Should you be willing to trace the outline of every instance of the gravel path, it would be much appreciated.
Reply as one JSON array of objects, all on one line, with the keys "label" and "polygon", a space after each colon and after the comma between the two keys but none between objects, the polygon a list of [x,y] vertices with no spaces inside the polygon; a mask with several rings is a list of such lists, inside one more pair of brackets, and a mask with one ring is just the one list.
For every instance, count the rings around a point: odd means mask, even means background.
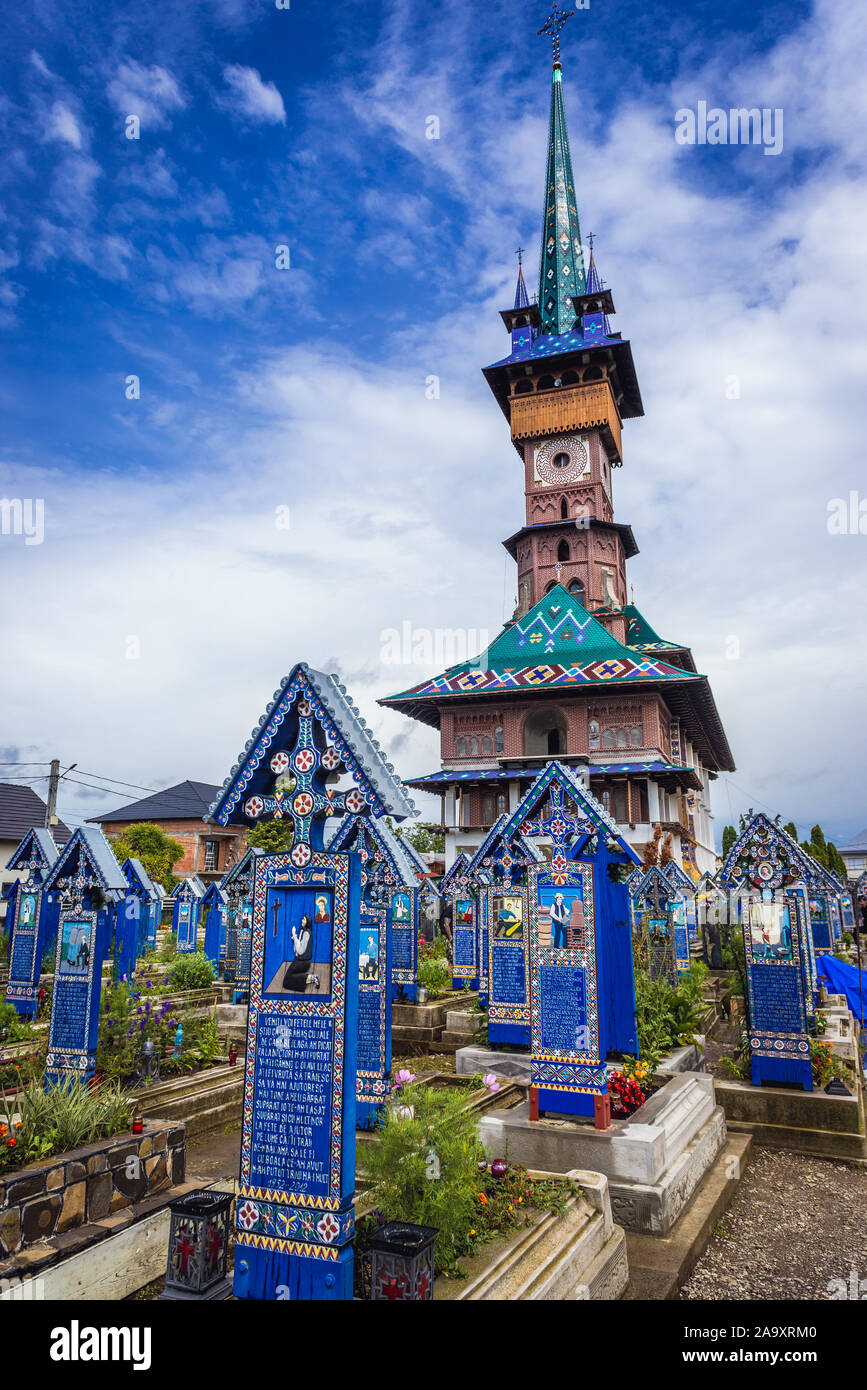
[{"label": "gravel path", "polygon": [[848,1291],[852,1270],[864,1284],[862,1296],[867,1293],[867,1169],[780,1150],[754,1147],[753,1158],[729,1208],[718,1225],[708,1247],[679,1296],[684,1300],[715,1299],[830,1300],[835,1292],[834,1281],[844,1281]]}]

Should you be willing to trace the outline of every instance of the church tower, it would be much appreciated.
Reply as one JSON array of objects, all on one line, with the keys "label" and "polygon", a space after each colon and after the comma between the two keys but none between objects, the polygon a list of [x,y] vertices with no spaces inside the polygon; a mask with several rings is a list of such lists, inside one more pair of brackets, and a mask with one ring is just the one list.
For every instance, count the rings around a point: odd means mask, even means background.
[{"label": "church tower", "polygon": [[706,676],[698,673],[688,646],[663,640],[629,599],[626,562],[639,552],[630,525],[615,519],[613,475],[623,464],[623,422],[644,414],[630,343],[612,328],[614,298],[599,276],[593,245],[583,245],[567,126],[558,38],[567,17],[555,5],[544,32],[555,40],[538,295],[529,300],[520,252],[515,304],[500,314],[510,338],[510,354],[483,371],[508,424],[523,486],[523,523],[503,544],[517,564],[517,609],[501,633],[479,657],[381,702],[440,729],[442,768],[408,785],[442,794],[448,866],[461,851],[472,853],[499,814],[512,810],[548,758],[556,757],[579,771],[639,853],[658,825],[670,836],[675,857],[693,877],[716,867],[709,785],[720,770],[734,770],[732,757]]}]

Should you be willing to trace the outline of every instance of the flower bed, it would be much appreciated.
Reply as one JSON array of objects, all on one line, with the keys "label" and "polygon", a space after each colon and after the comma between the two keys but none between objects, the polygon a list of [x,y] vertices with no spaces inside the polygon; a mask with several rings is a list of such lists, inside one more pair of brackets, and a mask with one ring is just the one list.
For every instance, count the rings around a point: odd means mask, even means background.
[{"label": "flower bed", "polygon": [[372,1233],[386,1221],[399,1220],[437,1228],[435,1266],[437,1273],[458,1272],[458,1260],[505,1233],[519,1229],[543,1209],[555,1209],[567,1200],[572,1190],[568,1183],[535,1182],[525,1171],[502,1160],[489,1161],[478,1138],[478,1112],[470,1097],[481,1089],[492,1095],[500,1089],[495,1076],[450,1079],[443,1089],[420,1082],[406,1069],[396,1077],[391,1101],[365,1153],[365,1205],[368,1210],[359,1223],[355,1250],[363,1256]]},{"label": "flower bed", "polygon": [[65,1152],[14,1173],[0,1173],[0,1254],[10,1257],[33,1244],[85,1224],[105,1219],[109,1214],[140,1201],[185,1180],[185,1134],[183,1125],[149,1122],[140,1135],[122,1134]]}]

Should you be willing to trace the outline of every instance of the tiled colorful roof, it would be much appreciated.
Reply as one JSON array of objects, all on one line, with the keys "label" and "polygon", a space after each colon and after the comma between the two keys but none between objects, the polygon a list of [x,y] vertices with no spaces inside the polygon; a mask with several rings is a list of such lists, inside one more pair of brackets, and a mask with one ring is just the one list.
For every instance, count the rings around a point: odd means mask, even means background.
[{"label": "tiled colorful roof", "polygon": [[[418,789],[433,788],[443,784],[449,785],[462,782],[507,782],[528,777],[535,778],[541,770],[538,764],[478,768],[442,769],[433,773],[405,779],[405,785]],[[590,764],[588,768],[589,777],[594,778],[615,775],[654,775],[659,776],[670,775],[686,783],[693,784],[696,790],[701,789],[701,782],[693,768],[659,761],[624,763]]]},{"label": "tiled colorful roof", "polygon": [[732,756],[706,676],[665,663],[661,658],[622,645],[561,585],[557,585],[524,615],[506,626],[488,649],[475,659],[458,665],[399,694],[383,698],[378,702],[437,727],[441,703],[447,699],[529,694],[560,695],[663,684],[671,713],[684,720],[702,760],[711,768],[735,770]]},{"label": "tiled colorful roof", "polygon": [[543,333],[561,334],[569,331],[576,320],[571,298],[585,294],[586,277],[574,180],[563,97],[562,69],[557,64],[553,71],[546,180],[546,191],[542,235],[539,300]]},{"label": "tiled colorful roof", "polygon": [[636,653],[618,642],[562,585],[557,585],[524,615],[508,625],[480,657],[450,668],[443,674],[399,694],[385,699],[379,703],[396,706],[406,701],[508,691],[609,685],[642,681],[692,681],[698,678],[658,659],[636,657]]}]

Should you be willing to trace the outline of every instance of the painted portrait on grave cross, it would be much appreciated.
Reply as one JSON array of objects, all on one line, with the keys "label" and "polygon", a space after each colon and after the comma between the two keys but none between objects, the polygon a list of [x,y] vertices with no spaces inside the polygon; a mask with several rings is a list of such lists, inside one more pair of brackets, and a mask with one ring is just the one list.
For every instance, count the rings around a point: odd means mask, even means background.
[{"label": "painted portrait on grave cross", "polygon": [[59,973],[64,976],[78,976],[83,978],[87,976],[92,950],[92,941],[93,927],[91,922],[70,920],[63,920],[61,951]]},{"label": "painted portrait on grave cross", "polygon": [[788,909],[786,904],[770,901],[751,901],[749,908],[750,937],[753,958],[758,959],[787,961],[792,961],[792,942]]},{"label": "painted portrait on grave cross", "polygon": [[457,926],[467,926],[472,927],[474,924],[474,905],[472,901],[468,900],[458,900],[455,905],[455,921]]},{"label": "painted portrait on grave cross", "polygon": [[399,892],[394,895],[392,906],[392,919],[394,924],[401,924],[410,923],[412,914],[409,894],[405,892]]},{"label": "painted portrait on grave cross", "polygon": [[380,941],[378,929],[362,925],[360,937],[359,962],[359,980],[363,982],[377,982],[379,978],[379,959]]},{"label": "painted portrait on grave cross", "polygon": [[584,887],[583,881],[571,887],[540,886],[538,893],[539,921],[539,944],[544,949],[583,950],[585,943]]},{"label": "painted portrait on grave cross", "polygon": [[493,901],[494,935],[496,939],[503,939],[514,940],[523,939],[524,934],[523,905],[521,896],[504,895],[495,897]]},{"label": "painted portrait on grave cross", "polygon": [[18,925],[22,927],[27,927],[34,924],[36,912],[36,895],[31,893],[27,893],[22,895],[18,921]]},{"label": "painted portrait on grave cross", "polygon": [[314,888],[289,891],[279,888],[268,888],[264,932],[263,995],[270,998],[305,997],[321,999],[330,995],[332,987],[332,952],[333,892],[329,889]]}]

